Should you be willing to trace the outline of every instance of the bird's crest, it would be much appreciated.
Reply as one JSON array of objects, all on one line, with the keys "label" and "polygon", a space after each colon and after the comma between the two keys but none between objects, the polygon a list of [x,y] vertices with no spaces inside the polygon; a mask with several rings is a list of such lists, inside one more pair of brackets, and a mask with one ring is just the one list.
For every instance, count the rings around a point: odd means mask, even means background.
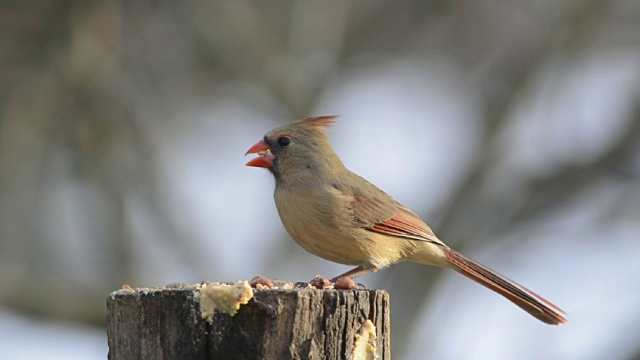
[{"label": "bird's crest", "polygon": [[332,125],[335,121],[337,117],[338,116],[320,116],[318,117],[313,117],[302,120],[302,122],[308,125],[322,128],[326,128]]}]

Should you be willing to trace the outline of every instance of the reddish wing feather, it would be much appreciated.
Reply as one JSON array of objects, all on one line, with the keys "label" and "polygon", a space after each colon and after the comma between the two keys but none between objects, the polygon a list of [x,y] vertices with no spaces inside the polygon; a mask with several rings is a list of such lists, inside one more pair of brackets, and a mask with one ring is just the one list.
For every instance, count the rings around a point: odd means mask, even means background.
[{"label": "reddish wing feather", "polygon": [[349,195],[353,196],[353,200],[350,205],[354,216],[354,224],[375,232],[419,240],[442,243],[433,233],[431,229],[415,214],[400,203],[365,180],[366,184],[370,185],[366,195],[357,194],[353,194],[354,189],[341,184],[333,186]]},{"label": "reddish wing feather", "polygon": [[390,218],[379,222],[373,225],[370,230],[391,235],[440,243],[441,242],[434,234],[428,225],[425,224],[418,216],[398,202],[393,199],[396,209],[396,213]]}]

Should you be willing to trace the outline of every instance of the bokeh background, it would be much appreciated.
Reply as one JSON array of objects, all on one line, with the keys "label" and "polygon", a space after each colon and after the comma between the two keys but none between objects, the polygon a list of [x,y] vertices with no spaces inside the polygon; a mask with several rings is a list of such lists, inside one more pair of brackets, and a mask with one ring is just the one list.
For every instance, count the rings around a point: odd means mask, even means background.
[{"label": "bokeh background", "polygon": [[640,2],[636,0],[455,1],[431,0],[218,1],[0,0],[0,359],[102,359],[106,358],[105,305],[107,294],[125,284],[144,286],[249,279],[256,274],[293,281],[310,280],[316,273],[331,277],[349,269],[308,255],[291,241],[279,222],[272,199],[273,180],[266,170],[245,167],[244,152],[270,129],[293,119],[318,115],[340,115],[329,136],[346,165],[419,213],[449,245],[521,282],[566,309],[570,322],[558,328],[543,325],[504,299],[450,271],[403,263],[361,279],[369,288],[383,288],[391,293],[394,359],[640,359],[640,123]]}]

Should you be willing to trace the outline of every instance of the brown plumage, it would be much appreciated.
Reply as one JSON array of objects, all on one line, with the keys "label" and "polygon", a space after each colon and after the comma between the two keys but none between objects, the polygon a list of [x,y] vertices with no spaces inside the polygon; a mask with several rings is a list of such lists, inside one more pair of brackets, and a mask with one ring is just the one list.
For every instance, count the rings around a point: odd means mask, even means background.
[{"label": "brown plumage", "polygon": [[366,180],[348,170],[334,152],[325,133],[326,128],[335,120],[335,116],[323,116],[296,121],[270,131],[246,153],[260,154],[246,165],[268,168],[276,179],[275,199],[278,212],[284,226],[293,239],[308,252],[334,262],[358,266],[352,270],[333,279],[335,281],[343,277],[355,277],[376,271],[399,261],[406,260],[424,264],[450,268],[505,297],[538,319],[549,324],[560,324],[566,322],[562,310],[523,286],[449,248],[433,232],[421,219],[410,210]]}]

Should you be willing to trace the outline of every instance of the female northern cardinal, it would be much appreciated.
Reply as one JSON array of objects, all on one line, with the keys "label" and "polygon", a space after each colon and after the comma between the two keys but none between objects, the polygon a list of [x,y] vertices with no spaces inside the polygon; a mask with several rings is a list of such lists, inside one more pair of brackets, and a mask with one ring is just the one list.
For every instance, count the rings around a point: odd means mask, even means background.
[{"label": "female northern cardinal", "polygon": [[543,322],[556,325],[566,322],[563,311],[548,301],[510,279],[451,249],[436,236],[429,227],[413,212],[366,180],[348,170],[343,164],[332,148],[325,133],[326,128],[334,122],[336,116],[322,116],[292,122],[269,132],[245,154],[258,154],[258,157],[248,162],[247,166],[268,168],[276,179],[275,198],[276,206],[284,226],[292,238],[307,251],[328,260],[358,267],[333,279],[334,282],[344,277],[355,277],[373,272],[402,260],[407,260],[423,264],[450,268],[500,294]]}]

